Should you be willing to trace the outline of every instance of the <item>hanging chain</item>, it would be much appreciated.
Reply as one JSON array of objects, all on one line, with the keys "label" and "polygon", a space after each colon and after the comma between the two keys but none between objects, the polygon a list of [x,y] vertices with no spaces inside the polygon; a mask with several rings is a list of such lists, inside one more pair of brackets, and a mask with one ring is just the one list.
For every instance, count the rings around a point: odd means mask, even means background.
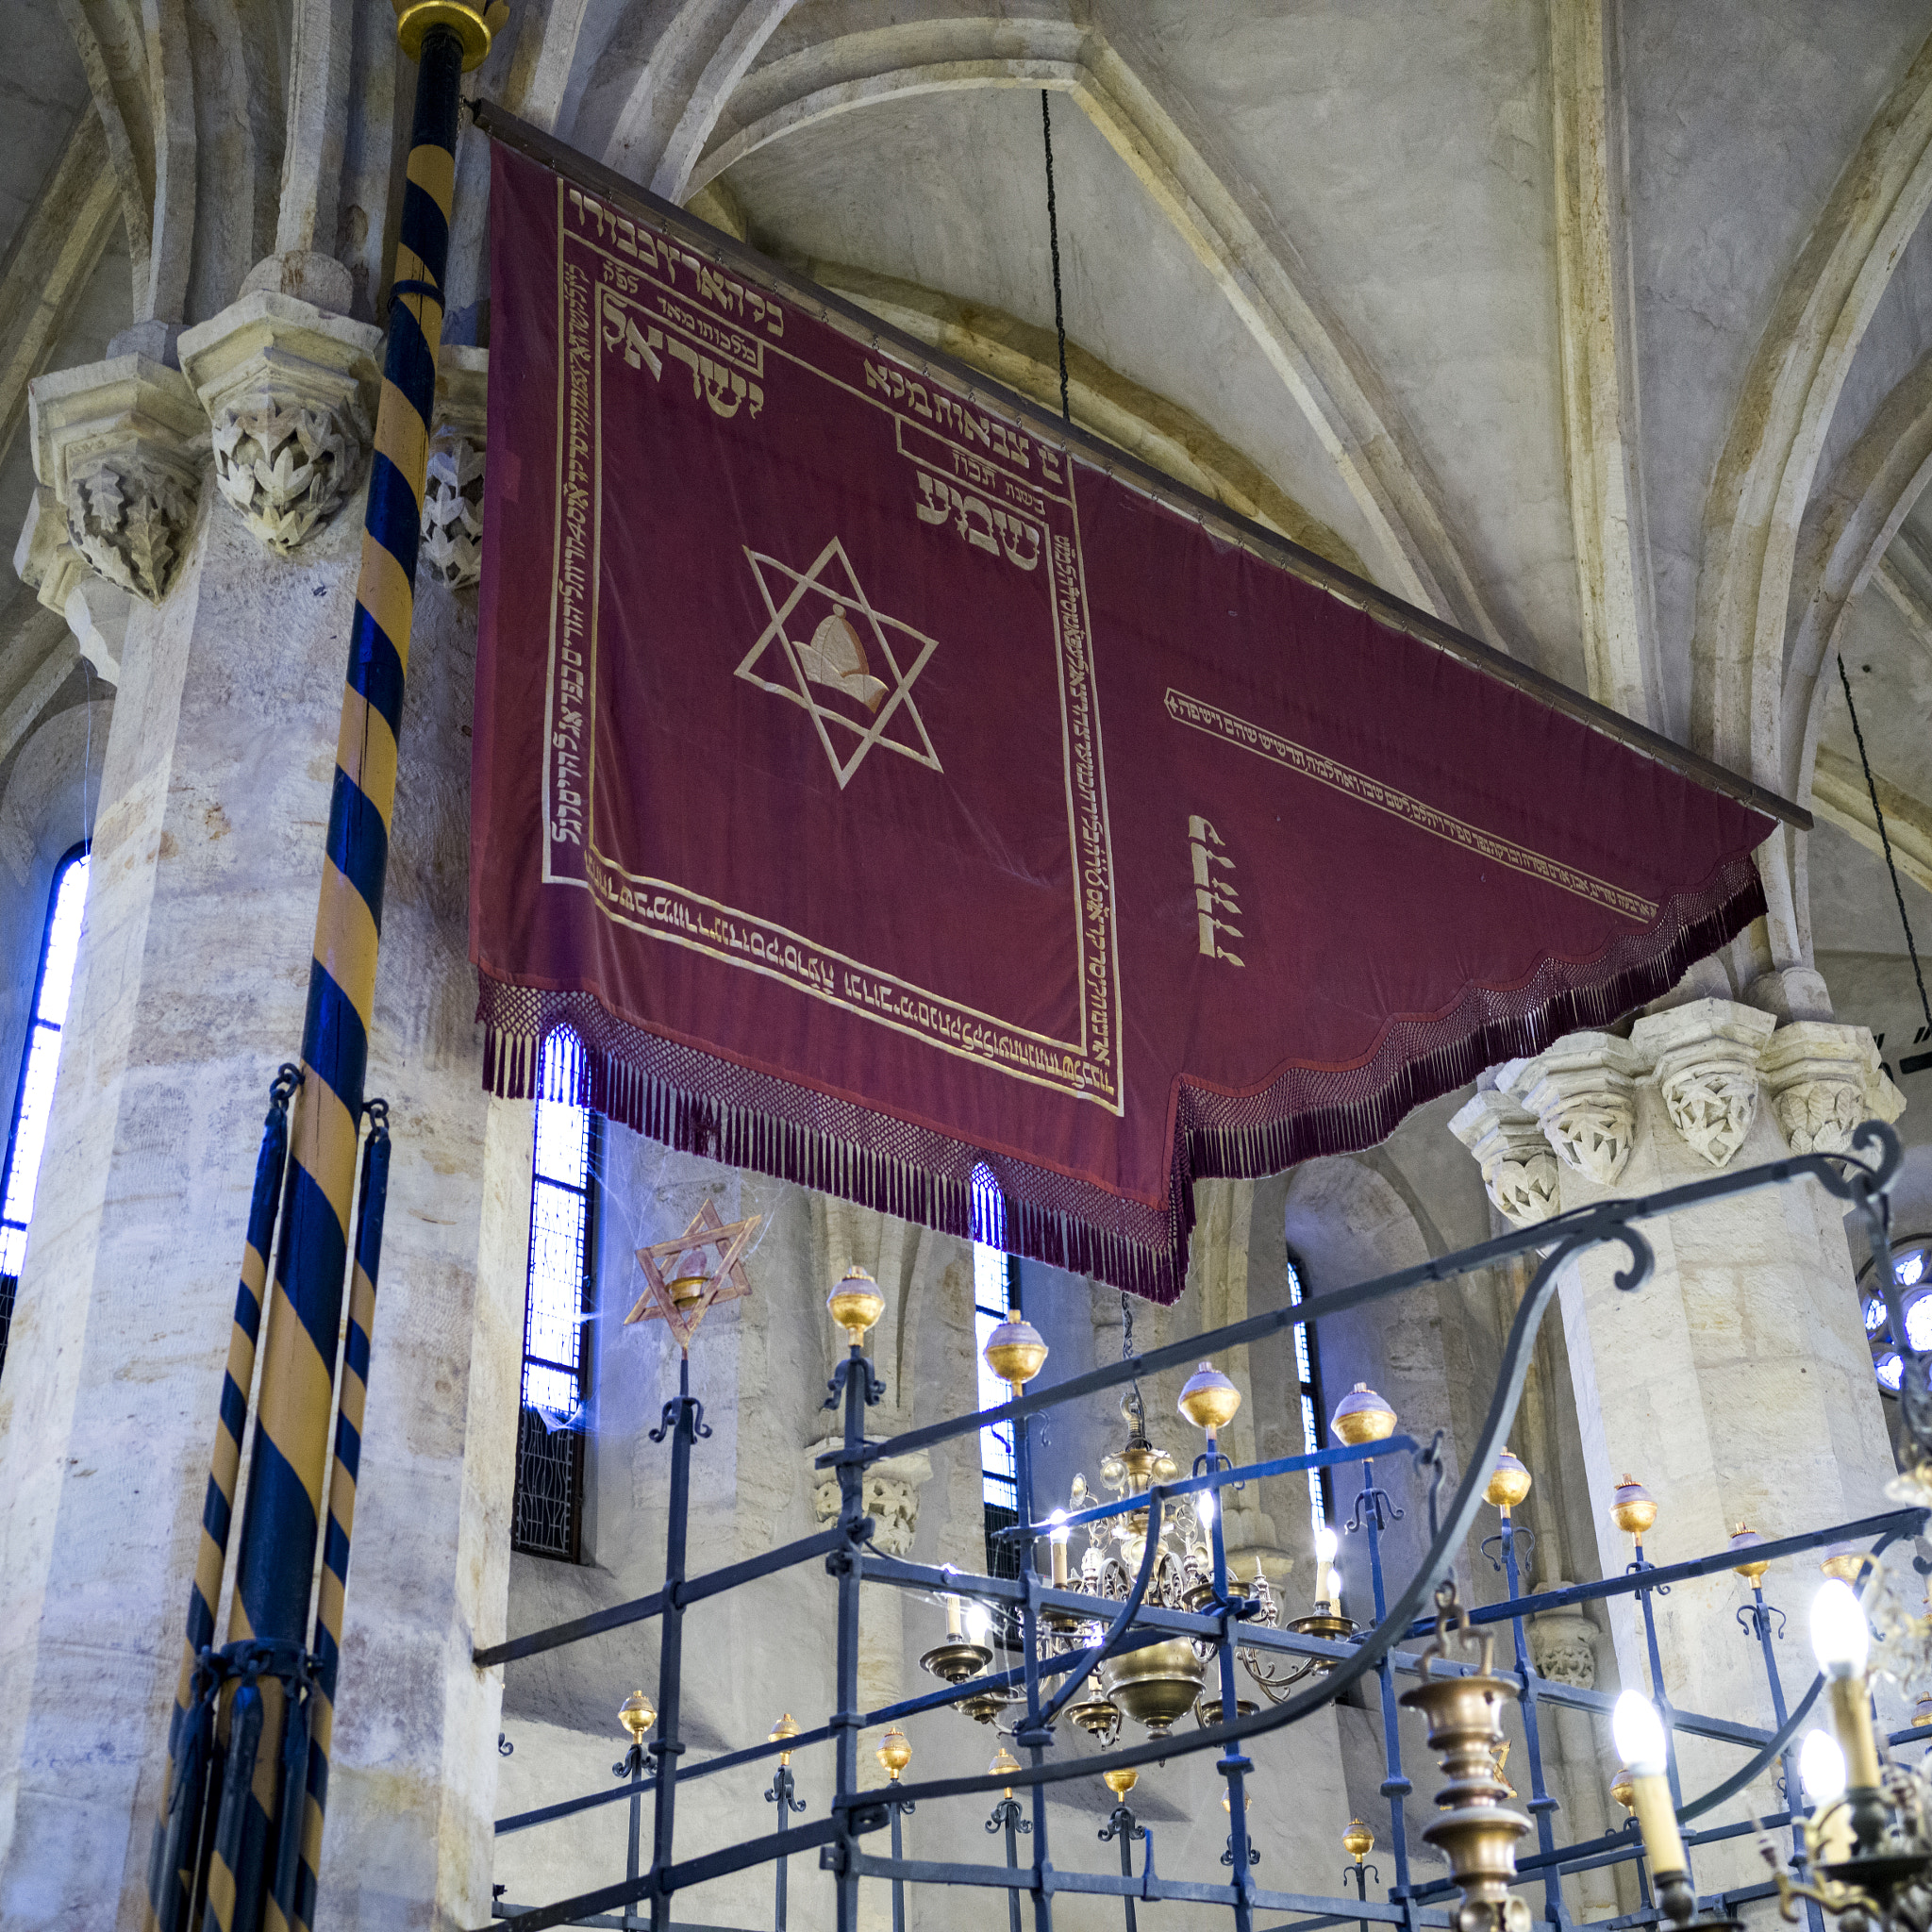
[{"label": "hanging chain", "polygon": [[1841,652],[1838,658],[1838,668],[1877,828],[1910,958],[1928,1032],[1932,1034],[1932,1002],[1928,1000],[1916,946],[1873,774]]},{"label": "hanging chain", "polygon": [[1058,344],[1059,387],[1063,420],[1071,424],[1065,334],[1063,316],[1060,260],[1058,232],[1050,113],[1050,92],[1042,88],[1041,96],[1050,242]]},{"label": "hanging chain", "polygon": [[[1134,1341],[1132,1303],[1127,1291],[1121,1290],[1120,1296],[1123,1329],[1122,1353],[1121,1358],[1123,1362],[1134,1361],[1137,1353]],[[1131,1382],[1132,1399],[1138,1412],[1144,1418],[1144,1404],[1137,1373]]]}]

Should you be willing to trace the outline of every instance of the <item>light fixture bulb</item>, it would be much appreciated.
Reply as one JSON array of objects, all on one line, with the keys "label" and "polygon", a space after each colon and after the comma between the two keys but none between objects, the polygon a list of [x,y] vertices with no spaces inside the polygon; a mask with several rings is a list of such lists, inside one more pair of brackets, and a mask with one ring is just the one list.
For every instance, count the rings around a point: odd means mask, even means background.
[{"label": "light fixture bulb", "polygon": [[1799,1772],[1805,1793],[1814,1807],[1820,1808],[1834,1803],[1844,1795],[1847,1786],[1846,1762],[1841,1749],[1835,1740],[1824,1731],[1814,1728],[1806,1734],[1799,1755]]},{"label": "light fixture bulb", "polygon": [[1215,1498],[1212,1491],[1203,1491],[1194,1497],[1194,1508],[1197,1519],[1205,1530],[1211,1525],[1215,1513]]},{"label": "light fixture bulb", "polygon": [[1635,1690],[1625,1690],[1619,1697],[1613,1710],[1612,1730],[1617,1750],[1632,1774],[1639,1777],[1663,1774],[1666,1764],[1666,1740],[1662,1723],[1651,1699]]},{"label": "light fixture bulb", "polygon": [[1809,1625],[1813,1651],[1821,1667],[1828,1677],[1845,1677],[1863,1674],[1870,1651],[1870,1629],[1856,1593],[1843,1580],[1831,1577],[1820,1588],[1811,1604]]},{"label": "light fixture bulb", "polygon": [[1339,1537],[1333,1528],[1324,1524],[1317,1533],[1315,1541],[1315,1552],[1319,1562],[1324,1565],[1331,1564],[1339,1552]]},{"label": "light fixture bulb", "polygon": [[973,1601],[965,1605],[964,1621],[967,1637],[973,1643],[984,1646],[990,1634],[991,1621],[990,1612],[982,1602]]},{"label": "light fixture bulb", "polygon": [[1340,1605],[1342,1590],[1342,1581],[1339,1569],[1329,1565],[1325,1571],[1324,1600],[1333,1606]]},{"label": "light fixture bulb", "polygon": [[1066,1526],[1067,1513],[1064,1509],[1055,1509],[1047,1520],[1050,1526],[1049,1533],[1050,1542],[1063,1546],[1069,1543],[1072,1531]]}]

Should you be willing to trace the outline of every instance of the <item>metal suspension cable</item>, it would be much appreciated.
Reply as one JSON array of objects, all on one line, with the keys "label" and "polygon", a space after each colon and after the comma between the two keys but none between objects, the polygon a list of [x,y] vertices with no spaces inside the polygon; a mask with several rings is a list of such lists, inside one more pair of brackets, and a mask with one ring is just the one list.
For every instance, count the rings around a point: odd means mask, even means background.
[{"label": "metal suspension cable", "polygon": [[1841,652],[1838,658],[1838,670],[1910,958],[1928,1032],[1932,1036],[1932,1000],[1928,1000],[1921,965],[1885,821]]},{"label": "metal suspension cable", "polygon": [[1041,100],[1049,229],[1061,410],[1063,420],[1071,424],[1060,262],[1058,230],[1050,111],[1050,92],[1042,88]]}]

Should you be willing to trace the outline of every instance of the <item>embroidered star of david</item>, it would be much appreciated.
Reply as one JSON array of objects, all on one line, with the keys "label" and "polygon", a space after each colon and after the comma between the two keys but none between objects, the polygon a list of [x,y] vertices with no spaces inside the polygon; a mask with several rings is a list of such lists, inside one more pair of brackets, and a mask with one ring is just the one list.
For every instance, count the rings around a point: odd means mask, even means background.
[{"label": "embroidered star of david", "polygon": [[770,621],[735,675],[802,708],[810,718],[841,791],[875,745],[938,772],[942,770],[912,694],[912,686],[936,648],[936,641],[873,608],[839,539],[835,537],[803,573],[767,556],[745,549]]},{"label": "embroidered star of david", "polygon": [[[708,1198],[680,1236],[636,1250],[648,1287],[625,1320],[625,1325],[658,1319],[663,1319],[685,1351],[706,1313],[718,1302],[741,1297],[752,1292],[741,1258],[763,1218],[756,1215],[726,1224]],[[702,1273],[707,1276],[705,1291],[687,1315],[676,1307],[670,1290],[673,1280]],[[687,1257],[697,1265],[686,1267]]]}]

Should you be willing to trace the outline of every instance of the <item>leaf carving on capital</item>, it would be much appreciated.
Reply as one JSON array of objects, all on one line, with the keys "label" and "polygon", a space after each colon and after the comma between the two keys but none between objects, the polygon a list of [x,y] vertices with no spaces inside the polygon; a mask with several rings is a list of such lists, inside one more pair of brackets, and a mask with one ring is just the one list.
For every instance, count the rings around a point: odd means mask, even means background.
[{"label": "leaf carving on capital", "polygon": [[1501,1160],[1484,1174],[1486,1191],[1496,1208],[1514,1225],[1523,1229],[1552,1218],[1560,1208],[1559,1185],[1556,1156],[1541,1152],[1521,1160]]},{"label": "leaf carving on capital", "polygon": [[1536,1117],[1496,1089],[1483,1089],[1449,1122],[1449,1129],[1478,1160],[1489,1199],[1500,1213],[1517,1228],[1525,1228],[1553,1217],[1560,1208],[1557,1167]]},{"label": "leaf carving on capital", "polygon": [[310,407],[263,394],[249,404],[223,408],[214,421],[213,446],[218,487],[266,547],[288,555],[335,514],[358,480],[371,431],[359,399],[352,391],[340,405]]},{"label": "leaf carving on capital", "polygon": [[[869,1467],[864,1477],[862,1509],[874,1523],[871,1544],[878,1553],[904,1558],[911,1554],[917,1528],[919,1491],[931,1470],[922,1459],[906,1458]],[[841,1511],[841,1491],[836,1469],[815,1470],[812,1501],[817,1528],[827,1529],[838,1523]]]},{"label": "leaf carving on capital", "polygon": [[1596,1656],[1589,1626],[1580,1620],[1565,1618],[1548,1624],[1533,1619],[1526,1633],[1532,1660],[1539,1674],[1548,1680],[1580,1690],[1593,1690],[1596,1682]]},{"label": "leaf carving on capital", "polygon": [[1757,1074],[1732,1069],[1690,1066],[1660,1081],[1660,1091],[1670,1121],[1687,1143],[1714,1166],[1723,1167],[1733,1158],[1748,1134],[1756,1113],[1758,1089]]},{"label": "leaf carving on capital", "polygon": [[1817,1078],[1792,1083],[1775,1094],[1773,1107],[1794,1154],[1842,1154],[1850,1150],[1852,1133],[1864,1117],[1863,1082],[1856,1078]]},{"label": "leaf carving on capital", "polygon": [[1627,1096],[1593,1095],[1587,1099],[1560,1102],[1541,1114],[1543,1131],[1557,1158],[1574,1171],[1602,1186],[1613,1186],[1628,1160],[1635,1136],[1635,1110]]},{"label": "leaf carving on capital", "polygon": [[135,453],[97,459],[70,475],[66,504],[70,541],[104,579],[158,605],[166,593],[182,553],[194,509],[193,498],[173,474]]},{"label": "leaf carving on capital", "polygon": [[1853,1133],[1865,1119],[1895,1120],[1905,1108],[1905,1099],[1888,1075],[1869,1029],[1829,1023],[1799,1022],[1778,1028],[1763,1059],[1774,1116],[1795,1154],[1841,1154],[1850,1151]]},{"label": "leaf carving on capital", "polygon": [[454,591],[476,585],[480,578],[485,465],[485,450],[465,437],[439,438],[429,456],[422,516],[421,563]]}]

